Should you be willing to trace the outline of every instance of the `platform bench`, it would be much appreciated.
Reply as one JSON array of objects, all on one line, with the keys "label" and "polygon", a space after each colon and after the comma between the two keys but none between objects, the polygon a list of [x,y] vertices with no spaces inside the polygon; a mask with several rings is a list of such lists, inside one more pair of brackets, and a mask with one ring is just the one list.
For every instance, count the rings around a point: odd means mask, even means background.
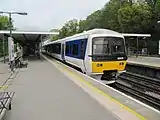
[{"label": "platform bench", "polygon": [[7,110],[11,110],[11,106],[12,108],[11,103],[12,99],[14,95],[14,92],[0,92],[0,120],[2,120]]}]

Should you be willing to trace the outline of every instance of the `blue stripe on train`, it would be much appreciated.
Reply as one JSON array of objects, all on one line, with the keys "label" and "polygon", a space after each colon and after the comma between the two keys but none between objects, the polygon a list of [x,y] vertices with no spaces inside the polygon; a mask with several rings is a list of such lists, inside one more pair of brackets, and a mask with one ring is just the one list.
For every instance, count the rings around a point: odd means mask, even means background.
[{"label": "blue stripe on train", "polygon": [[[69,48],[68,55],[66,52],[65,56],[71,57],[79,59],[84,59],[85,58],[87,43],[87,39],[77,39],[79,40],[75,40],[66,42],[66,47],[68,44]],[[78,45],[77,51],[75,51],[79,53],[77,55],[73,55],[73,49],[72,51],[73,47],[74,44]]]}]

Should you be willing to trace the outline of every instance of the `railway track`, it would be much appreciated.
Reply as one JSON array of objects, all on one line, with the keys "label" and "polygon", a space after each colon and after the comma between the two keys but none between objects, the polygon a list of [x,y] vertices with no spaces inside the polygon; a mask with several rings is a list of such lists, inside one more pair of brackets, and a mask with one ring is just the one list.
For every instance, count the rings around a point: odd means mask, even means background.
[{"label": "railway track", "polygon": [[160,80],[147,77],[139,75],[134,73],[127,72],[118,77],[118,79],[115,84],[112,85],[112,87],[134,97],[139,100],[159,110],[160,110]]}]

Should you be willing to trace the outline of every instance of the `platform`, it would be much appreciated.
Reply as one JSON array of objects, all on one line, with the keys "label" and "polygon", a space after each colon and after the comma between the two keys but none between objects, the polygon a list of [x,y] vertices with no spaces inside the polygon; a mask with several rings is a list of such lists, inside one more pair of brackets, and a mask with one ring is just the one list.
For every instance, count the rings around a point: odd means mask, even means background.
[{"label": "platform", "polygon": [[47,60],[40,61],[35,59],[29,60],[29,64],[27,68],[20,69],[19,73],[16,77],[12,82],[7,91],[15,91],[15,97],[12,103],[13,107],[12,111],[8,111],[4,119],[5,120],[159,120],[160,116],[159,112],[149,108],[126,96],[109,87],[106,86],[74,70],[65,66],[61,63],[52,59]]},{"label": "platform", "polygon": [[145,66],[149,67],[154,68],[160,69],[160,57],[143,57],[139,56],[137,57],[129,57],[127,63],[130,64],[138,65]]},{"label": "platform", "polygon": [[[0,84],[1,85],[4,83],[6,79],[8,79],[11,75],[11,73],[7,64],[5,64],[2,62],[0,62]],[[1,87],[0,85],[0,90],[1,88]]]}]

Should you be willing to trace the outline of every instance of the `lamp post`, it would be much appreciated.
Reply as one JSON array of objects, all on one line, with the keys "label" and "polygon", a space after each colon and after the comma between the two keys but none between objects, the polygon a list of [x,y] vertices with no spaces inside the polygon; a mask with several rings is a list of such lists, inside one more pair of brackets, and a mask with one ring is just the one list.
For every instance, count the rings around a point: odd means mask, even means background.
[{"label": "lamp post", "polygon": [[[12,20],[11,16],[12,14],[23,15],[27,15],[27,13],[23,12],[8,12],[0,11],[1,14],[8,14],[9,16],[9,27],[10,35],[10,39],[9,40],[12,40]],[[11,71],[14,72],[14,62],[13,64],[14,60],[11,60],[10,63]],[[9,41],[9,42],[10,42],[11,41]],[[10,46],[9,45],[9,47],[10,47]]]}]

